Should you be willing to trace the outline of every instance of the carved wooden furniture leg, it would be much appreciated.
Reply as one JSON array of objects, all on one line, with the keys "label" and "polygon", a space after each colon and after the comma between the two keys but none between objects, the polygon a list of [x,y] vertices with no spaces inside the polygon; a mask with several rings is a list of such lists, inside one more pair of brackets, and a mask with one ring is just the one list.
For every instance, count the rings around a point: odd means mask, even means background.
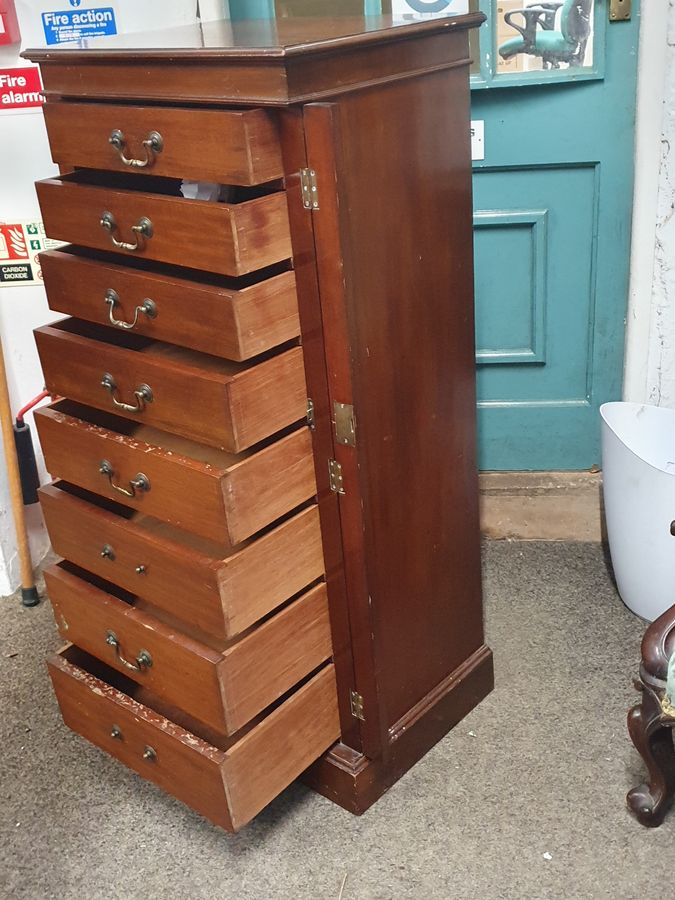
[{"label": "carved wooden furniture leg", "polygon": [[675,711],[666,690],[669,658],[675,650],[675,605],[660,617],[647,629],[642,642],[642,662],[636,688],[642,692],[642,701],[628,712],[628,729],[633,742],[648,768],[649,782],[635,787],[628,793],[627,801],[630,808],[643,825],[653,827],[661,824],[675,797],[675,753],[672,730],[675,725]]},{"label": "carved wooden furniture leg", "polygon": [[627,800],[629,806],[643,825],[655,827],[661,824],[672,803],[675,792],[675,757],[671,728],[674,722],[664,725],[661,703],[657,694],[649,687],[643,683],[637,686],[643,693],[643,701],[628,712],[628,728],[633,743],[647,765],[649,776],[649,782],[640,784],[628,793]]}]

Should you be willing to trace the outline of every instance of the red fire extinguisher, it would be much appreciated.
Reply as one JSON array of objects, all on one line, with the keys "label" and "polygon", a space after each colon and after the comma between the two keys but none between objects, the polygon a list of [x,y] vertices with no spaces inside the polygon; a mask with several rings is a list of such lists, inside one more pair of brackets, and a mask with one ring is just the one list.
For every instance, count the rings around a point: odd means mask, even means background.
[{"label": "red fire extinguisher", "polygon": [[21,38],[16,10],[14,0],[0,0],[0,45],[7,45],[19,43]]}]

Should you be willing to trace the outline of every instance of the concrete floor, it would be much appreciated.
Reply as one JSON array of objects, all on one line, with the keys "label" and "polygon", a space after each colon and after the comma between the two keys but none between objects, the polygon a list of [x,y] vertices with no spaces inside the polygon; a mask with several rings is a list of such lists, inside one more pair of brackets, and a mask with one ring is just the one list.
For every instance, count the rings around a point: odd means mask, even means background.
[{"label": "concrete floor", "polygon": [[624,794],[642,776],[642,766],[625,733],[625,712],[636,696],[630,683],[637,666],[642,624],[621,605],[610,580],[599,544],[492,543],[485,550],[488,637],[495,653],[497,689],[362,818],[355,818],[300,785],[294,785],[238,836],[228,836],[67,731],[60,721],[43,665],[43,655],[59,644],[47,605],[27,611],[11,600],[3,601],[0,646],[0,897],[147,900],[151,898],[236,898],[240,900],[337,900],[344,879],[343,900],[447,900],[544,900],[548,898],[634,900],[671,893],[675,814],[658,830],[643,829],[626,812]]}]

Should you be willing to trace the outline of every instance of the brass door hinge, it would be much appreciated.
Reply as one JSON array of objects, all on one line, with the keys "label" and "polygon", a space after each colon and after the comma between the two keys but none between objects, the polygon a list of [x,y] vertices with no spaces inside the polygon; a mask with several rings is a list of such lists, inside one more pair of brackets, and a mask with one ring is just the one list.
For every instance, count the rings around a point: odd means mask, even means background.
[{"label": "brass door hinge", "polygon": [[315,416],[315,409],[313,400],[311,398],[307,398],[306,411],[306,418],[310,429],[315,430],[316,423]]},{"label": "brass door hinge", "polygon": [[300,177],[303,206],[306,209],[313,211],[319,209],[319,200],[316,175],[315,169],[310,168],[304,168],[300,170]]},{"label": "brass door hinge", "polygon": [[356,446],[355,421],[353,405],[336,402],[333,403],[334,414],[334,423],[336,439],[341,445]]},{"label": "brass door hinge", "polygon": [[333,492],[344,495],[345,493],[343,482],[342,466],[334,459],[329,459],[328,463],[330,487]]},{"label": "brass door hinge", "polygon": [[632,9],[632,0],[610,0],[609,9],[609,18],[611,22],[623,21],[627,21],[631,19]]},{"label": "brass door hinge", "polygon": [[350,692],[350,707],[352,716],[362,721],[365,721],[363,696],[352,689]]}]

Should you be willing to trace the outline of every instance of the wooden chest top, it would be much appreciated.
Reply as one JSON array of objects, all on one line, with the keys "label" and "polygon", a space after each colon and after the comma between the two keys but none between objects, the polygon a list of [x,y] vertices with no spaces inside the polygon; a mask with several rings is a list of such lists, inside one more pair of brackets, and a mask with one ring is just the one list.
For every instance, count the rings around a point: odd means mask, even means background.
[{"label": "wooden chest top", "polygon": [[467,58],[457,59],[458,33],[482,23],[482,13],[409,22],[389,16],[280,18],[271,20],[219,21],[144,33],[97,38],[94,44],[84,41],[79,46],[27,50],[22,56],[40,64],[46,97],[119,98],[136,98],[206,102],[255,103],[263,105],[285,105],[334,96],[364,85],[383,83],[406,72],[411,75],[467,64]]}]

